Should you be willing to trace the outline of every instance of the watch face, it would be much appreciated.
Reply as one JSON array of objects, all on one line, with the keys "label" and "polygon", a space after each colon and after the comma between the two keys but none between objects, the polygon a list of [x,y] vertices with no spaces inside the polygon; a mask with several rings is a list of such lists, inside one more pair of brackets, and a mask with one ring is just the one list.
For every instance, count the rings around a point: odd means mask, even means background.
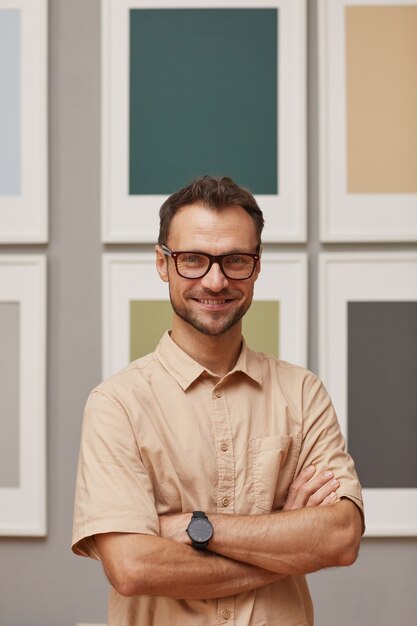
[{"label": "watch face", "polygon": [[191,539],[196,542],[201,543],[205,543],[211,538],[213,530],[212,529],[212,525],[208,519],[204,518],[194,518],[190,523],[188,529],[188,533]]}]

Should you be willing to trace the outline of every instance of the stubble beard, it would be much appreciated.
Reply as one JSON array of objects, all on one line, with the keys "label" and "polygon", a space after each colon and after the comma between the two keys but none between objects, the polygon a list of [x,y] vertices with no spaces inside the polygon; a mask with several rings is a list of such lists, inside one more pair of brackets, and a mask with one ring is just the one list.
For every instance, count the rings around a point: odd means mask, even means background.
[{"label": "stubble beard", "polygon": [[[227,316],[220,312],[214,312],[210,314],[210,322],[204,320],[194,311],[184,306],[180,306],[175,303],[170,292],[171,305],[176,315],[195,329],[207,336],[220,336],[224,334],[240,321],[250,307],[250,302],[240,306],[231,314]],[[223,321],[220,325],[214,322]]]}]

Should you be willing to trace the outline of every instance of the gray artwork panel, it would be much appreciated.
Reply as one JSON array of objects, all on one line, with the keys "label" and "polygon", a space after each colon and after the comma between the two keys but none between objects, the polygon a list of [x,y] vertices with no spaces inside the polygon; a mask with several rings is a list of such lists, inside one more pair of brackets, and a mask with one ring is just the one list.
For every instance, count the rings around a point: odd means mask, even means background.
[{"label": "gray artwork panel", "polygon": [[348,447],[355,461],[362,486],[368,488],[417,488],[417,302],[348,302]]},{"label": "gray artwork panel", "polygon": [[19,303],[0,303],[0,381],[1,391],[0,414],[0,487],[19,487],[19,481]]},{"label": "gray artwork panel", "polygon": [[0,9],[0,196],[15,196],[20,194],[20,162],[21,158],[20,105],[20,11],[13,9]]}]

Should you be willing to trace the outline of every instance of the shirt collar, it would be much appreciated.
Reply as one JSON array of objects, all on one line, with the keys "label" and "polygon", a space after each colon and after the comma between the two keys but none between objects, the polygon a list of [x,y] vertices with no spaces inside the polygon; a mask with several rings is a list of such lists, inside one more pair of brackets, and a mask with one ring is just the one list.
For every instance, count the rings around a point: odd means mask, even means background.
[{"label": "shirt collar", "polygon": [[242,348],[237,363],[231,372],[239,371],[245,374],[260,385],[262,384],[262,371],[258,353],[248,348],[243,337],[242,338]]},{"label": "shirt collar", "polygon": [[[187,354],[172,340],[167,330],[162,337],[155,351],[155,354],[162,365],[173,377],[178,383],[184,391],[204,372],[214,377],[212,372],[194,360]],[[234,372],[242,372],[259,384],[262,384],[262,376],[260,363],[256,353],[248,348],[244,340],[242,340],[242,349],[235,367],[224,378],[231,376]]]}]

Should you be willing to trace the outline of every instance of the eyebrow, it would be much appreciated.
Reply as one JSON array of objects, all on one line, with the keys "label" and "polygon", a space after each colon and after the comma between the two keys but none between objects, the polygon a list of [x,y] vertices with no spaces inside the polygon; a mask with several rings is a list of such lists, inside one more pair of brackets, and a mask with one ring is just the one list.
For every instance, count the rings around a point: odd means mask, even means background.
[{"label": "eyebrow", "polygon": [[258,252],[254,252],[247,250],[243,250],[240,248],[234,248],[232,250],[215,255],[203,250],[193,250],[189,249],[179,250],[174,250],[174,252],[188,252],[198,254],[206,254],[212,256],[222,256],[230,254],[258,254]]}]

